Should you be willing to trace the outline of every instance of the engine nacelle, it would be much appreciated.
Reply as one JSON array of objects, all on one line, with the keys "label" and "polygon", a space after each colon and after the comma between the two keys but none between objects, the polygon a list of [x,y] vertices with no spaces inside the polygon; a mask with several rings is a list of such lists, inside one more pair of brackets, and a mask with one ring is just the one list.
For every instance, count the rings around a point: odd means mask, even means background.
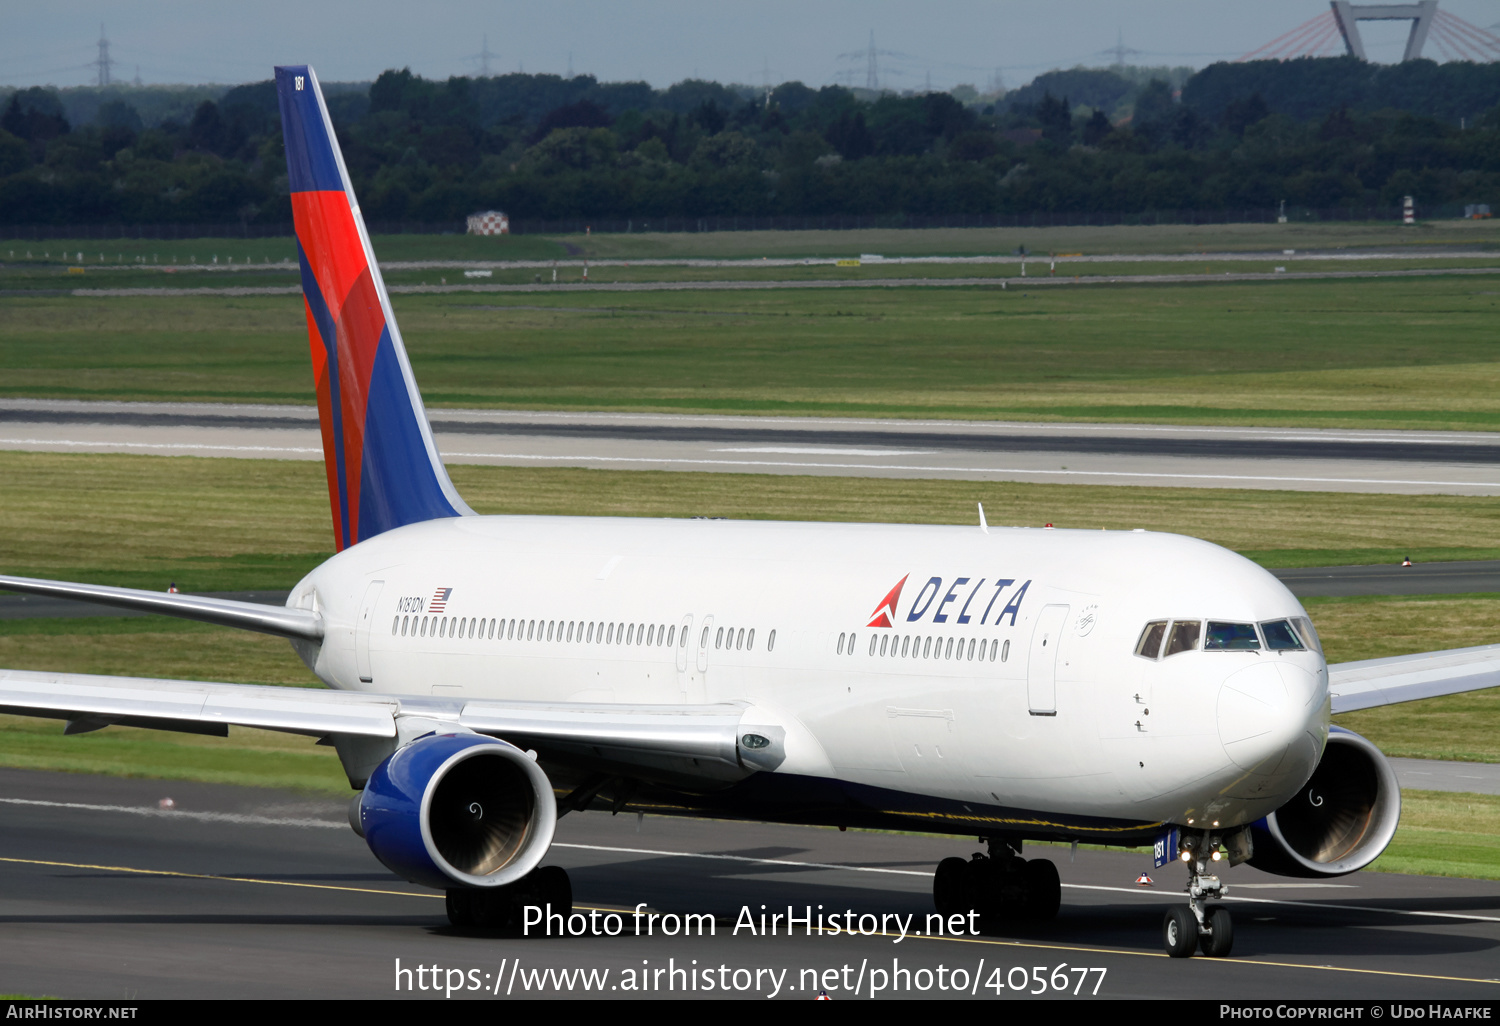
[{"label": "engine nacelle", "polygon": [[547,776],[525,752],[501,740],[468,733],[425,736],[396,751],[372,773],[358,803],[359,826],[370,849],[383,864],[409,881],[441,889],[463,886],[489,888],[514,883],[538,865],[551,845],[556,823],[556,799]]},{"label": "engine nacelle", "polygon": [[1398,780],[1386,757],[1371,742],[1347,729],[1334,726],[1330,730],[1324,753],[1311,778],[1291,801],[1252,826],[1254,853],[1248,864],[1282,876],[1325,877],[1348,874],[1366,866],[1382,853],[1396,832],[1401,806]]}]

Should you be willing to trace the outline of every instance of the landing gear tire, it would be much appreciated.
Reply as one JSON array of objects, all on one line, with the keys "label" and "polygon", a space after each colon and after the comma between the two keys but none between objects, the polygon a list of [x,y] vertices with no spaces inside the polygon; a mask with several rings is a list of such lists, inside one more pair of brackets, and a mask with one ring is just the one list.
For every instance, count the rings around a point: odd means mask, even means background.
[{"label": "landing gear tire", "polygon": [[477,892],[463,887],[462,889],[449,889],[446,893],[446,912],[451,925],[462,928],[474,926],[474,920],[472,906],[472,896]]},{"label": "landing gear tire", "polygon": [[1209,930],[1200,935],[1199,942],[1203,955],[1210,957],[1226,957],[1230,954],[1233,944],[1233,926],[1231,914],[1227,908],[1217,906],[1205,911]]},{"label": "landing gear tire", "polygon": [[1198,946],[1199,932],[1197,920],[1192,911],[1186,906],[1174,906],[1167,912],[1163,924],[1163,939],[1164,947],[1168,955],[1174,958],[1183,958],[1190,957]]},{"label": "landing gear tire", "polygon": [[524,905],[551,906],[552,912],[566,917],[572,910],[571,880],[562,867],[549,866],[539,868],[513,884],[492,888],[457,888],[446,891],[446,910],[451,926],[462,928],[497,929],[520,924]]},{"label": "landing gear tire", "polygon": [[555,866],[545,866],[534,871],[526,879],[531,882],[538,900],[534,903],[544,906],[550,905],[553,912],[559,912],[566,917],[571,912],[573,902],[570,878],[563,868]]},{"label": "landing gear tire", "polygon": [[1061,891],[1060,877],[1054,863],[1045,859],[1034,859],[1026,861],[1022,874],[1027,888],[1021,910],[1023,917],[1033,921],[1048,921],[1055,918],[1060,907]]},{"label": "landing gear tire", "polygon": [[966,912],[973,907],[970,862],[961,858],[951,857],[941,861],[934,874],[933,887],[934,905],[939,914],[945,917]]},{"label": "landing gear tire", "polygon": [[971,860],[949,858],[941,861],[934,874],[933,892],[935,908],[944,918],[976,912],[981,917],[988,931],[1007,921],[1020,920],[1039,922],[1055,918],[1060,904],[1061,886],[1055,865],[1047,859],[1025,860],[1015,856],[990,857],[977,855]]}]

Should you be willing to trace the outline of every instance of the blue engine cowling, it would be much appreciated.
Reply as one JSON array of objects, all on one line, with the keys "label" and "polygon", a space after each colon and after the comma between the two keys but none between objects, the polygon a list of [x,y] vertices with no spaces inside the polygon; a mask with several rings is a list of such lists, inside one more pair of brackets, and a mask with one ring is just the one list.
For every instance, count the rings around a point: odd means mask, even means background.
[{"label": "blue engine cowling", "polygon": [[1399,785],[1392,766],[1375,745],[1352,731],[1333,725],[1322,757],[1311,778],[1291,801],[1252,826],[1253,854],[1248,863],[1266,872],[1295,877],[1327,877],[1349,874],[1369,864],[1382,853],[1396,832],[1401,806]]},{"label": "blue engine cowling", "polygon": [[442,889],[456,887],[499,887],[515,882],[537,866],[551,845],[556,823],[555,798],[547,776],[526,753],[506,742],[479,734],[430,734],[399,749],[373,772],[358,802],[359,827],[369,847],[383,864],[411,882]]}]

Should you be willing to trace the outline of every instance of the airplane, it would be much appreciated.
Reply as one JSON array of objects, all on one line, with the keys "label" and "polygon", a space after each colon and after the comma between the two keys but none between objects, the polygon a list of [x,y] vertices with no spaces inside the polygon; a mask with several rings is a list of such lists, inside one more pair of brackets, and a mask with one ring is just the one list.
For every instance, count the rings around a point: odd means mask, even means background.
[{"label": "airplane", "polygon": [[589,809],[967,835],[985,841],[986,852],[936,865],[932,889],[939,914],[980,913],[993,928],[1057,915],[1061,881],[1053,861],[1022,856],[1026,841],[1152,846],[1156,865],[1184,864],[1189,900],[1164,916],[1161,942],[1171,956],[1230,954],[1234,931],[1220,870],[1243,863],[1286,876],[1335,877],[1368,866],[1390,842],[1400,817],[1400,790],[1387,758],[1367,739],[1330,723],[1332,713],[1500,685],[1500,644],[1328,666],[1308,612],[1274,576],[1242,556],[1202,540],[1162,533],[989,527],[940,526],[476,515],[459,497],[441,461],[316,75],[307,65],[275,68],[337,553],[298,582],[282,607],[199,596],[4,576],[0,588],[160,613],[284,637],[328,690],[0,670],[0,712],[65,720],[68,735],[119,725],[223,735],[232,724],[308,735],[334,747],[351,786],[350,823],[382,864],[409,881],[444,891],[455,926],[515,924],[524,905],[572,906],[568,874],[544,863],[560,816]]}]

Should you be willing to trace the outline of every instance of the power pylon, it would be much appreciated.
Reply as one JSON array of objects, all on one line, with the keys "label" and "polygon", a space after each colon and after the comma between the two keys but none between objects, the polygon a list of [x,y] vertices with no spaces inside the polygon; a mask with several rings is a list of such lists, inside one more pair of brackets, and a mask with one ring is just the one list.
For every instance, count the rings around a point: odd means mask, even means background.
[{"label": "power pylon", "polygon": [[93,63],[97,70],[97,84],[101,87],[109,85],[111,81],[111,68],[114,62],[109,55],[109,42],[106,37],[104,26],[101,22],[100,38],[98,42],[98,58]]}]

